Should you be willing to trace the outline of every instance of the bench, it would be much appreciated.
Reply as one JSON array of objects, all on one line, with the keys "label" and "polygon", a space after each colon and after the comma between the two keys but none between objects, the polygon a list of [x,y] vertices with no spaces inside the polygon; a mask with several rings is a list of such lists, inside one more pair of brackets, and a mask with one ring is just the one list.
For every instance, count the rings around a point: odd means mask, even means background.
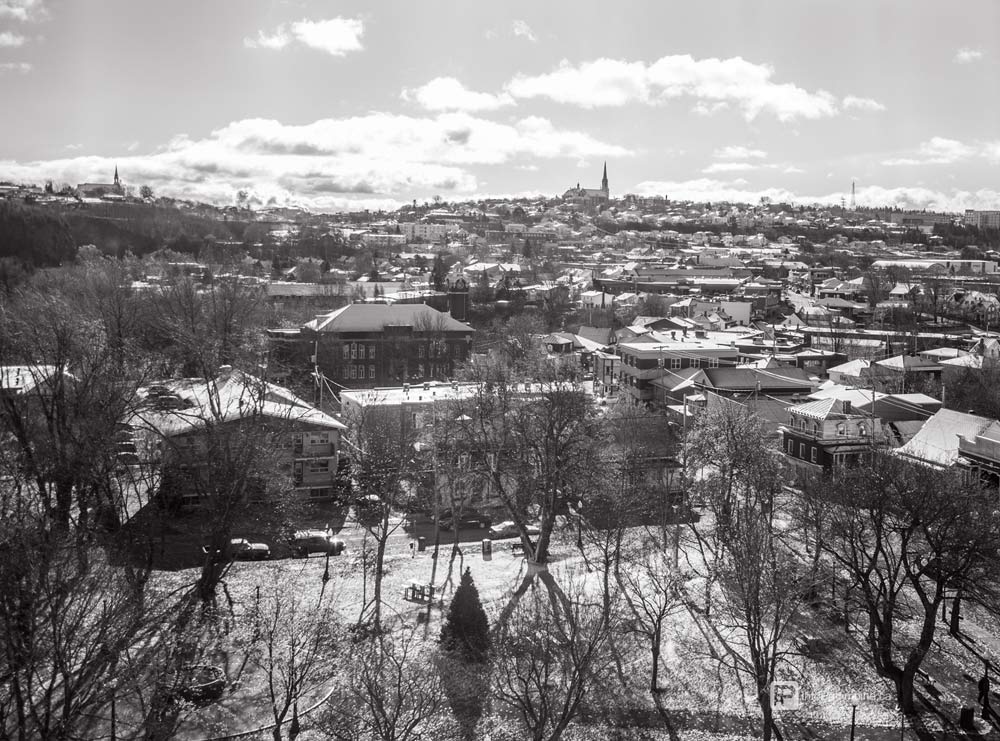
[{"label": "bench", "polygon": [[433,600],[435,589],[433,585],[426,585],[412,584],[404,589],[403,596],[404,600],[421,604],[425,604]]},{"label": "bench", "polygon": [[[525,547],[523,543],[519,540],[511,544],[511,550],[513,556],[523,556],[525,553]],[[531,545],[534,547],[534,544]]]}]

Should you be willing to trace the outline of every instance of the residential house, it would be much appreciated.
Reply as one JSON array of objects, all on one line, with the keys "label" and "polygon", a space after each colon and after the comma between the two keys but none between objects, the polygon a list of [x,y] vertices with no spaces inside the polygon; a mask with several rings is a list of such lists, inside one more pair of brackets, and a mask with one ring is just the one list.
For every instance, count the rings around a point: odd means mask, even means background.
[{"label": "residential house", "polygon": [[787,425],[780,428],[782,439],[782,448],[791,472],[797,481],[828,472],[835,467],[853,465],[880,441],[880,428],[874,424],[871,417],[854,409],[850,401],[827,397],[787,408]]},{"label": "residential house", "polygon": [[180,505],[194,506],[205,503],[202,498],[210,495],[210,489],[197,484],[208,479],[217,462],[213,457],[220,445],[227,449],[243,446],[245,441],[232,442],[232,437],[259,436],[257,443],[262,447],[252,455],[274,455],[278,471],[288,471],[292,495],[312,500],[332,499],[336,491],[342,423],[299,398],[286,389],[224,365],[215,379],[171,379],[140,389],[140,408],[127,422],[133,433],[140,461],[158,464],[165,471],[160,491]]},{"label": "residential house", "polygon": [[732,340],[718,333],[709,334],[703,331],[679,335],[672,331],[670,336],[658,333],[649,333],[618,344],[618,353],[620,357],[618,385],[622,393],[635,403],[650,403],[657,396],[653,381],[674,371],[691,368],[717,368],[721,365],[736,365],[739,354]]}]

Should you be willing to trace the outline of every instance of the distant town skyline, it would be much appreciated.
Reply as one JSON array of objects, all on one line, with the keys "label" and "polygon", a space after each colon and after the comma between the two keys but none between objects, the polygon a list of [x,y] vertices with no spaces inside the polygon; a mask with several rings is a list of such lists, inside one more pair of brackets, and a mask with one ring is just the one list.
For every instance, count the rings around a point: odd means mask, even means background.
[{"label": "distant town skyline", "polygon": [[605,159],[612,199],[628,193],[705,201],[789,201],[839,204],[857,181],[857,204],[945,210],[1000,208],[1000,99],[993,93],[1000,73],[1000,3],[978,0],[953,5],[927,0],[709,0],[699,3],[554,1],[385,3],[258,0],[69,2],[65,0],[0,0],[0,89],[7,113],[0,121],[0,180],[63,183],[109,182],[116,165],[126,187],[150,186],[155,194],[227,204],[243,189],[259,202],[324,210],[394,208],[411,201],[561,194],[575,185],[598,189]]}]

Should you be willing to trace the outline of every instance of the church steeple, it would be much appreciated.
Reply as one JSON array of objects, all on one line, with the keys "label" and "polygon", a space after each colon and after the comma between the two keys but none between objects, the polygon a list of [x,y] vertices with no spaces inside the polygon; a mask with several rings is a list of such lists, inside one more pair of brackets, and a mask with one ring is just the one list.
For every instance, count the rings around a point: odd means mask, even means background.
[{"label": "church steeple", "polygon": [[117,166],[117,164],[115,168],[114,179],[114,184],[115,186],[119,186],[120,184],[118,171]]},{"label": "church steeple", "polygon": [[602,192],[603,191],[607,194],[609,190],[607,171],[607,165],[605,160],[601,187]]}]

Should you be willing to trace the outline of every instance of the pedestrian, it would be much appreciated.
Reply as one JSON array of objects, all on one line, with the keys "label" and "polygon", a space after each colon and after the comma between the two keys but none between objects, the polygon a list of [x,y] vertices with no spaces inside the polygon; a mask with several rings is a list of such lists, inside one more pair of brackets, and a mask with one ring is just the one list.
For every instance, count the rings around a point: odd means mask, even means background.
[{"label": "pedestrian", "polygon": [[985,720],[990,720],[993,714],[990,704],[990,696],[991,682],[989,676],[989,665],[984,666],[984,673],[978,684],[978,701],[982,704],[981,718]]}]

